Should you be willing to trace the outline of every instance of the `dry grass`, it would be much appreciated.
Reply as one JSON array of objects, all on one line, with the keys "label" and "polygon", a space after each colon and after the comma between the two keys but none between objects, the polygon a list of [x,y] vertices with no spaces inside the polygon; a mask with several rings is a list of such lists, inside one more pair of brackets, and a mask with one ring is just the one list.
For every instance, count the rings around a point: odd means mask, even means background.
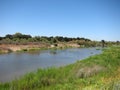
[{"label": "dry grass", "polygon": [[95,66],[88,66],[90,67],[87,66],[79,69],[77,73],[76,72],[76,77],[83,78],[92,76],[102,71],[105,71],[105,67],[97,65],[93,65]]}]

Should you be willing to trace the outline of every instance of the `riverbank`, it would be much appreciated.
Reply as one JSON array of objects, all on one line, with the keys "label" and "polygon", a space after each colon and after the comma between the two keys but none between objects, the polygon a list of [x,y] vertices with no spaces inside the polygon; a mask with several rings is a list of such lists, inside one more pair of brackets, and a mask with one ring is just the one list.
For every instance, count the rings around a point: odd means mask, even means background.
[{"label": "riverbank", "polygon": [[96,90],[119,90],[120,88],[120,51],[120,47],[112,47],[112,48],[104,50],[103,54],[92,56],[86,59],[81,61],[77,61],[76,63],[68,65],[68,66],[57,68],[51,67],[53,68],[44,69],[40,69],[33,73],[29,73],[19,80],[16,80],[12,82],[8,83],[0,84],[0,89],[3,90],[74,90]]},{"label": "riverbank", "polygon": [[16,52],[29,51],[27,52],[32,51],[39,50],[54,49],[58,49],[71,48],[75,48],[82,47],[76,43],[72,43],[68,42],[70,43],[60,43],[54,44],[40,43],[34,43],[23,45],[19,44],[21,45],[9,44],[1,44],[0,47],[0,54],[2,54],[12,52]]}]

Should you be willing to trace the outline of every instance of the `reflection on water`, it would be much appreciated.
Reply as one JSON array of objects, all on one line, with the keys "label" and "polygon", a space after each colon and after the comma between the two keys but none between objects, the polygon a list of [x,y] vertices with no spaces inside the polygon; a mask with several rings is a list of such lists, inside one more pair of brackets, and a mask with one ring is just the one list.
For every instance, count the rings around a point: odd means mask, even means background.
[{"label": "reflection on water", "polygon": [[101,53],[101,50],[97,50],[94,48],[81,48],[83,49],[71,48],[73,49],[57,50],[52,50],[36,51],[32,51],[28,53],[27,52],[21,53],[14,53],[4,54],[0,55],[0,82],[6,82],[14,79],[19,77],[20,76],[24,75],[26,73],[34,71],[38,69],[39,68],[45,68],[53,66],[60,67],[58,66],[62,66],[76,62],[78,60],[79,60],[89,57],[89,56]]}]

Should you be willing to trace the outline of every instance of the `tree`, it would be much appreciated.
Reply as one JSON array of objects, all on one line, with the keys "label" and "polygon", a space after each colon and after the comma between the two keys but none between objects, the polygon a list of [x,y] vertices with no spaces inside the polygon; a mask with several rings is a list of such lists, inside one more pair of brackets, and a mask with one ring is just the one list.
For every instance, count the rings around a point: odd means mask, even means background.
[{"label": "tree", "polygon": [[120,42],[118,41],[116,41],[116,43],[118,46]]},{"label": "tree", "polygon": [[51,44],[56,43],[59,41],[54,37],[55,38],[51,38],[51,43],[50,41]]},{"label": "tree", "polygon": [[[32,38],[32,36],[23,34],[18,32],[19,33],[15,33],[13,36],[13,38],[26,39]],[[10,35],[7,35],[7,37],[10,37]]]},{"label": "tree", "polygon": [[105,40],[101,40],[102,44],[103,49],[105,45]]},{"label": "tree", "polygon": [[35,36],[34,39],[36,41],[41,41],[41,37],[39,36]]},{"label": "tree", "polygon": [[0,40],[4,39],[2,38],[4,37],[0,37]]},{"label": "tree", "polygon": [[22,38],[22,34],[18,32],[14,34],[13,37],[16,38],[20,38],[18,39]]},{"label": "tree", "polygon": [[8,34],[4,37],[6,38],[13,39],[13,35]]},{"label": "tree", "polygon": [[32,36],[28,35],[22,35],[21,39],[22,38],[27,39],[32,38]]},{"label": "tree", "polygon": [[64,38],[61,36],[57,36],[55,37],[58,41],[63,42],[64,42]]}]

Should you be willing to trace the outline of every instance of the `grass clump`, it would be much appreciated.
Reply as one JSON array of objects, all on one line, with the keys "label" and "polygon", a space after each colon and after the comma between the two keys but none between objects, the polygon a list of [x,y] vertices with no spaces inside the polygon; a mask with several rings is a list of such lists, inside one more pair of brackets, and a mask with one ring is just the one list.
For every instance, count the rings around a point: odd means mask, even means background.
[{"label": "grass clump", "polygon": [[53,67],[45,69],[38,69],[37,72],[33,72],[25,75],[25,76],[18,80],[15,80],[11,82],[7,83],[1,83],[0,86],[0,90],[119,90],[120,88],[120,47],[112,47],[108,49],[105,49],[102,54],[98,55],[92,56],[86,59],[81,61],[77,61],[76,63],[68,65],[63,67],[57,68]]}]

